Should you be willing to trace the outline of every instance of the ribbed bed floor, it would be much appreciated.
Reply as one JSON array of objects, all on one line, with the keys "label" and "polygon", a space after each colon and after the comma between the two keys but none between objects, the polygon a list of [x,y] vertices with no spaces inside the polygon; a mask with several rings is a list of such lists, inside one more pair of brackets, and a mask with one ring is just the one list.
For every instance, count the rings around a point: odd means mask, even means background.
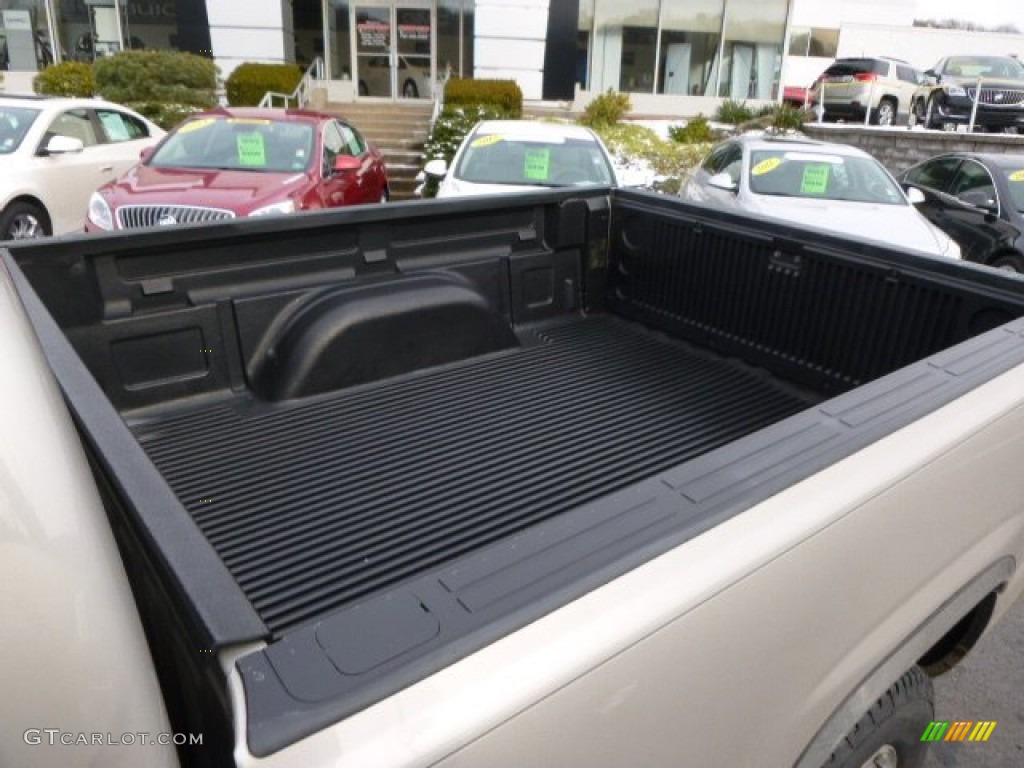
[{"label": "ribbed bed floor", "polygon": [[538,344],[304,401],[270,404],[246,402],[209,408],[136,429],[140,440],[267,624],[276,634],[498,539],[708,451],[808,407],[797,395],[731,362],[702,355],[681,344],[608,317],[597,317],[537,330]]}]

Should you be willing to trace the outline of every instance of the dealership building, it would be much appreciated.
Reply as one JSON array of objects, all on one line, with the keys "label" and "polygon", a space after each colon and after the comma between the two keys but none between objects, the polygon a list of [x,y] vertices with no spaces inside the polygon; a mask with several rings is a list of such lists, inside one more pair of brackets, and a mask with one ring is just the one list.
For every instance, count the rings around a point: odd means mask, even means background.
[{"label": "dealership building", "polygon": [[[0,0],[0,63],[7,91],[30,90],[33,73],[53,60],[91,60],[127,48],[183,50],[213,56],[224,76],[243,61],[294,62],[306,67],[319,57],[325,63],[325,84],[331,100],[432,98],[436,82],[446,76],[516,79],[527,99],[582,102],[607,89],[629,92],[636,109],[647,112],[683,113],[708,110],[712,99],[778,100],[785,84],[805,85],[837,55],[897,54],[924,68],[932,61],[912,59],[916,41],[932,30],[912,29],[915,0],[525,0]],[[1024,37],[970,35],[1008,54]],[[962,45],[970,47],[963,33],[954,33]]]}]

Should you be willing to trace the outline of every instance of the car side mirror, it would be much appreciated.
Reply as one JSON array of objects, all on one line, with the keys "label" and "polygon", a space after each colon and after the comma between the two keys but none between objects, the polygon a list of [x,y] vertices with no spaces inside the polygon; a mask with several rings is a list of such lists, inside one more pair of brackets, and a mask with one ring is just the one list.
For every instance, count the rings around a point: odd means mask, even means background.
[{"label": "car side mirror", "polygon": [[987,193],[982,190],[969,190],[958,197],[963,203],[967,204],[991,214],[996,214],[998,211],[998,203]]},{"label": "car side mirror", "polygon": [[349,172],[359,170],[362,164],[361,160],[357,157],[346,155],[340,155],[335,158],[333,169],[335,173]]},{"label": "car side mirror", "polygon": [[715,188],[727,191],[734,192],[738,191],[738,185],[729,173],[725,172],[720,172],[711,176],[708,180],[708,185]]},{"label": "car side mirror", "polygon": [[45,154],[50,155],[54,155],[83,152],[84,144],[82,140],[75,138],[59,135],[54,135],[48,142],[45,147]]},{"label": "car side mirror", "polygon": [[917,205],[926,202],[926,197],[920,189],[916,187],[911,186],[906,189],[907,200],[913,205]]},{"label": "car side mirror", "polygon": [[440,157],[427,162],[423,170],[426,175],[431,177],[442,178],[446,175],[448,170],[446,161]]},{"label": "car side mirror", "polygon": [[156,147],[148,147],[141,150],[139,156],[141,162],[146,162],[154,153]]}]

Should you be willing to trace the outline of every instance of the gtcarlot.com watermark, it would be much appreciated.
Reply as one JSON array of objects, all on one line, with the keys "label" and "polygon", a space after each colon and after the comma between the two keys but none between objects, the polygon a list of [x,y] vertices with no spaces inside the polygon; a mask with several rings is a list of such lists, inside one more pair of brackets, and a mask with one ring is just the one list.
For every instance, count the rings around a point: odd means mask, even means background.
[{"label": "gtcarlot.com watermark", "polygon": [[69,732],[51,728],[30,728],[23,733],[23,740],[28,745],[69,746],[121,746],[144,745],[173,745],[178,746],[203,744],[203,734],[132,732],[117,734],[108,732],[104,733]]}]

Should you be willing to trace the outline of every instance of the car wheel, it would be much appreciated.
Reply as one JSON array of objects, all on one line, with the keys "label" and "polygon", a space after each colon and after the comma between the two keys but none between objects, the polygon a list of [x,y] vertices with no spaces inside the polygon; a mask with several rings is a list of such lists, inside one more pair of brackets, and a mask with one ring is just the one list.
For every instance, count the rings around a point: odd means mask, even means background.
[{"label": "car wheel", "polygon": [[415,82],[411,80],[406,80],[403,86],[403,96],[406,98],[418,98],[418,88]]},{"label": "car wheel", "polygon": [[919,768],[925,760],[929,743],[921,740],[934,717],[933,690],[931,679],[915,665],[884,693],[839,744],[823,768],[863,768],[868,765],[889,768]]},{"label": "car wheel", "polygon": [[358,84],[358,94],[361,96],[369,96],[369,90],[367,85],[365,81],[360,80]]},{"label": "car wheel", "polygon": [[0,218],[0,240],[18,240],[42,238],[51,234],[49,221],[45,213],[36,205],[25,202],[14,202],[6,208]]},{"label": "car wheel", "polygon": [[990,266],[1001,270],[1019,273],[1024,273],[1024,258],[1019,254],[1012,253],[998,256],[990,263]]},{"label": "car wheel", "polygon": [[927,114],[925,101],[923,98],[915,101],[911,111],[915,124],[927,127]]},{"label": "car wheel", "polygon": [[893,126],[896,118],[896,104],[890,99],[884,99],[880,102],[875,114],[875,123],[880,126]]}]

